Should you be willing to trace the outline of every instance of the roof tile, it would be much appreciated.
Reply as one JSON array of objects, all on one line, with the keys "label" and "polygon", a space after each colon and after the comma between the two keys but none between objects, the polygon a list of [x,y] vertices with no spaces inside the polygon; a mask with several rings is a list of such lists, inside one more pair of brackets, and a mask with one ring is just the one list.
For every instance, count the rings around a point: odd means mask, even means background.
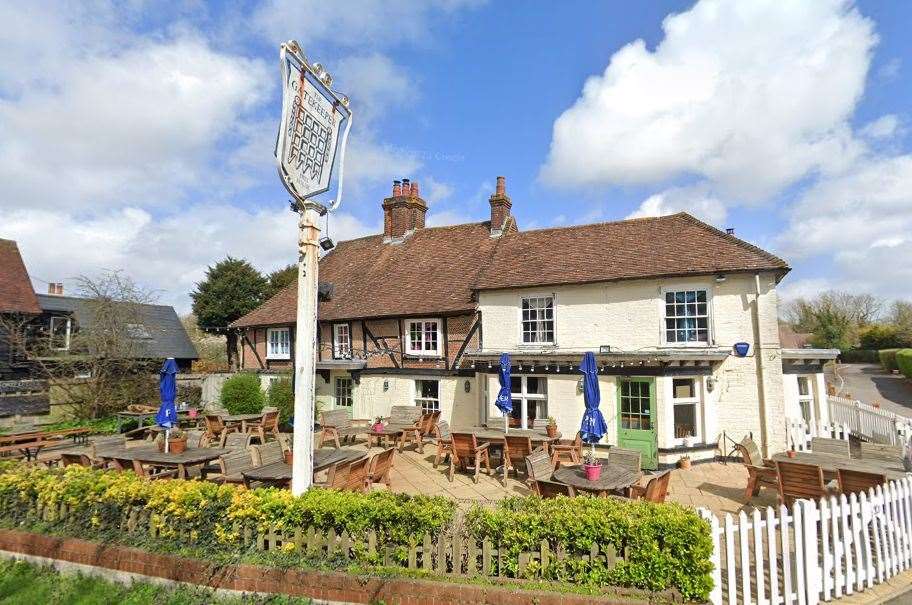
[{"label": "roof tile", "polygon": [[37,314],[41,312],[37,299],[28,274],[15,241],[0,239],[0,312]]}]

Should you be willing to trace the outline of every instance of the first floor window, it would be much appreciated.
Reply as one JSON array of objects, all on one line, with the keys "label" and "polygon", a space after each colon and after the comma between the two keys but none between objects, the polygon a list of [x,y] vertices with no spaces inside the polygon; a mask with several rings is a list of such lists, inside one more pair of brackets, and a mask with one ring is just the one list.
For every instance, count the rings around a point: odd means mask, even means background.
[{"label": "first floor window", "polygon": [[709,343],[709,308],[707,290],[691,290],[669,291],[665,293],[665,342],[670,343]]},{"label": "first floor window", "polygon": [[674,378],[672,382],[672,393],[674,437],[677,441],[689,437],[697,439],[699,434],[698,427],[698,408],[699,404],[698,383],[695,378]]},{"label": "first floor window", "polygon": [[542,297],[523,297],[521,302],[522,326],[522,344],[552,344],[554,340],[554,301],[552,295]]},{"label": "first floor window", "polygon": [[439,343],[440,339],[439,334],[439,329],[440,323],[436,320],[413,320],[408,322],[407,341],[407,353],[417,355],[440,355]]},{"label": "first floor window", "polygon": [[267,331],[267,359],[290,359],[290,332],[289,328],[269,328]]},{"label": "first floor window", "polygon": [[415,397],[415,404],[422,408],[423,413],[440,412],[439,389],[439,380],[426,380],[420,379],[415,381],[416,396]]},{"label": "first floor window", "polygon": [[71,318],[59,316],[55,316],[50,318],[50,328],[51,348],[55,350],[69,350],[70,345],[71,325]]},{"label": "first floor window", "polygon": [[333,324],[333,354],[334,358],[351,358],[351,337],[349,324],[345,323]]},{"label": "first floor window", "polygon": [[548,418],[547,384],[547,379],[543,377],[529,376],[511,376],[511,391],[513,407],[509,421],[511,426],[526,429],[530,429],[535,427],[536,420],[544,420]]},{"label": "first floor window", "polygon": [[810,422],[813,418],[813,393],[811,387],[810,378],[806,376],[797,376],[798,392],[798,401],[802,417],[806,422]]},{"label": "first floor window", "polygon": [[344,407],[351,408],[353,405],[353,382],[351,378],[343,377],[337,377],[335,380],[335,397],[336,407]]}]

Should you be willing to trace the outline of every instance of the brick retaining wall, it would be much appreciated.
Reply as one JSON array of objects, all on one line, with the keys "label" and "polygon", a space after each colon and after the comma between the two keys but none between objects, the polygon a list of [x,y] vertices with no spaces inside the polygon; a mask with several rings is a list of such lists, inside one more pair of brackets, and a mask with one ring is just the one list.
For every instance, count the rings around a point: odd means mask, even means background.
[{"label": "brick retaining wall", "polygon": [[196,559],[153,553],[141,549],[112,544],[104,544],[73,538],[62,538],[14,530],[0,530],[0,550],[124,572],[206,586],[223,590],[284,594],[334,602],[371,603],[381,601],[390,605],[465,605],[481,603],[495,605],[580,605],[593,604],[614,605],[643,604],[648,601],[659,603],[680,602],[675,591],[653,594],[627,589],[617,589],[616,596],[600,597],[467,584],[454,584],[438,581],[360,576],[339,572],[271,568],[245,564],[220,566]]}]

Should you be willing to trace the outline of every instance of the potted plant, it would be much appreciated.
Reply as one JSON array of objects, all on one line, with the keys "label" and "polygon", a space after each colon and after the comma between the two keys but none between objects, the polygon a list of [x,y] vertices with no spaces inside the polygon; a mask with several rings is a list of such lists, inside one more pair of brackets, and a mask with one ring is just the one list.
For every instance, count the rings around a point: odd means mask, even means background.
[{"label": "potted plant", "polygon": [[557,428],[556,419],[552,416],[548,416],[548,423],[546,426],[546,433],[549,438],[556,438],[558,433]]},{"label": "potted plant", "polygon": [[584,458],[584,470],[587,480],[592,481],[597,481],[600,477],[602,468],[599,460],[595,458],[594,453],[587,453]]},{"label": "potted plant", "polygon": [[382,420],[382,418],[378,416],[374,420],[371,427],[373,432],[377,433],[382,432],[384,426]]},{"label": "potted plant", "polygon": [[796,456],[796,452],[794,449],[791,449],[787,450],[786,454],[788,458],[795,458]]},{"label": "potted plant", "polygon": [[678,463],[679,468],[685,470],[691,468],[691,461],[688,455],[684,455],[679,458]]},{"label": "potted plant", "polygon": [[[179,428],[175,427],[169,431],[167,439],[168,443],[168,449],[169,453],[179,454],[185,451],[187,447],[187,436],[186,432]],[[159,452],[165,452],[165,446],[166,432],[162,432],[156,438],[156,442]]]},{"label": "potted plant", "polygon": [[293,462],[293,451],[291,450],[284,450],[283,454],[285,463],[291,465]]}]

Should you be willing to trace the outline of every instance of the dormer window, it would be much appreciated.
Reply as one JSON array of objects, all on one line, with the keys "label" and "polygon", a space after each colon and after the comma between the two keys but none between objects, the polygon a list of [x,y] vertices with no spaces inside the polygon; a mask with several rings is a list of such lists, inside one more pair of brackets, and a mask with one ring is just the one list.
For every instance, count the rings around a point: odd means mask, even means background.
[{"label": "dormer window", "polygon": [[442,341],[442,335],[440,330],[441,322],[437,319],[422,319],[420,320],[410,320],[407,325],[406,335],[406,353],[411,355],[424,356],[441,356],[440,344]]}]

